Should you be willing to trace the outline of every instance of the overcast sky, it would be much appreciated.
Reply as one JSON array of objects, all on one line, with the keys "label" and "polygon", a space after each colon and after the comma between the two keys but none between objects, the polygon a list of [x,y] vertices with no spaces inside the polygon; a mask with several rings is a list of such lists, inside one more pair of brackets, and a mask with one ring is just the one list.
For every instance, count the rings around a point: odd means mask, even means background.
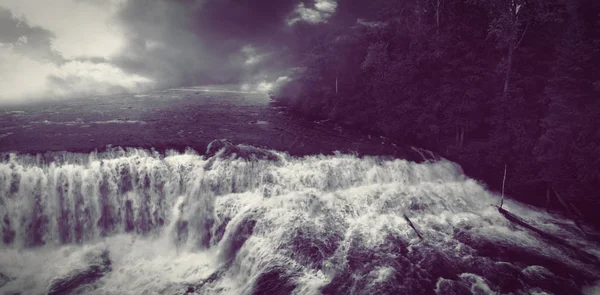
[{"label": "overcast sky", "polygon": [[0,103],[59,97],[79,96],[83,97],[122,92],[139,92],[151,89],[238,80],[257,73],[275,59],[290,29],[301,22],[316,24],[325,23],[337,8],[336,0],[271,0],[249,1],[222,0],[48,0],[0,0]]}]

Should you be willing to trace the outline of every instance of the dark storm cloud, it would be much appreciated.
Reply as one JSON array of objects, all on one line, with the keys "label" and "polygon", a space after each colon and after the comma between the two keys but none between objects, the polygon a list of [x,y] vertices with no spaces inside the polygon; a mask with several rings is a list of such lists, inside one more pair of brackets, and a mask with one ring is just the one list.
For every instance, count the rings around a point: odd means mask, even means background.
[{"label": "dark storm cloud", "polygon": [[207,0],[191,12],[190,19],[191,30],[194,34],[203,44],[208,44],[208,54],[222,60],[227,60],[234,70],[244,64],[246,56],[240,56],[240,49],[247,45],[252,46],[245,51],[247,54],[264,55],[254,67],[243,66],[242,74],[249,76],[262,72],[276,72],[287,65],[294,35],[291,27],[287,25],[288,19],[293,16],[294,11],[300,2],[299,0],[262,0],[258,1],[242,0]]},{"label": "dark storm cloud", "polygon": [[[127,40],[126,51],[112,61],[129,73],[142,73],[158,82],[160,87],[220,82],[236,82],[246,75],[254,73],[258,68],[273,67],[281,67],[294,38],[291,27],[288,23],[289,19],[295,15],[300,0],[268,0],[256,1],[244,0],[164,1],[129,0],[118,15],[119,22],[126,32]],[[253,55],[257,56],[255,67],[247,60]],[[308,0],[304,6],[314,8],[316,2]]]},{"label": "dark storm cloud", "polygon": [[[29,25],[26,20],[17,18],[8,10],[0,8],[0,47],[9,48],[8,54],[24,55],[38,61],[51,61],[55,68],[44,68],[46,88],[39,86],[38,95],[45,94],[51,88],[62,95],[120,92],[123,88],[132,91],[144,91],[150,88],[161,88],[216,83],[256,82],[265,79],[273,81],[296,64],[308,35],[334,17],[339,2],[335,0],[104,0],[76,0],[63,2],[64,8],[88,7],[91,3],[97,10],[81,9],[93,18],[93,13],[109,15],[108,22],[115,31],[120,44],[116,50],[104,55],[97,49],[103,47],[100,42],[91,53],[78,49],[80,42],[94,37],[95,29],[103,27],[96,23],[86,32],[86,24],[72,23],[78,29],[56,37],[52,32],[41,27]],[[63,53],[57,52],[51,47],[55,39],[62,42]],[[23,87],[13,90],[11,95],[25,93],[24,83],[19,82]],[[37,67],[25,71],[41,73]],[[23,68],[16,64],[12,68]]]},{"label": "dark storm cloud", "polygon": [[41,27],[29,25],[27,20],[23,18],[19,18],[14,15],[7,9],[0,7],[0,42],[7,46],[11,47],[14,51],[36,60],[54,62],[58,63],[64,61],[62,57],[59,53],[52,49],[52,41],[55,37],[53,33]]},{"label": "dark storm cloud", "polygon": [[268,44],[279,40],[284,32],[286,20],[290,15],[298,4],[299,0],[264,0],[258,1],[220,0],[205,0],[196,10],[191,12],[191,23],[193,32],[200,38],[207,41],[217,43],[227,43],[225,41],[243,42],[256,44],[257,43],[263,43]]},{"label": "dark storm cloud", "polygon": [[205,74],[212,70],[212,77],[220,77],[224,75],[224,65],[206,53],[208,45],[204,44],[191,32],[189,22],[189,11],[193,5],[189,3],[159,1],[129,0],[118,15],[118,20],[124,30],[127,39],[124,52],[112,61],[128,73],[140,73],[155,80],[159,86],[178,86],[182,84],[194,84],[202,82],[210,78]]}]

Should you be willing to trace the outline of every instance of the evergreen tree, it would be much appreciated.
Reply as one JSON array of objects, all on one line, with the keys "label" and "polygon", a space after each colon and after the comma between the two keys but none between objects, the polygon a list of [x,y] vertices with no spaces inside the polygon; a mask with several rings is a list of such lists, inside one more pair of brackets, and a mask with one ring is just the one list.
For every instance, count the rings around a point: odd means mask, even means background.
[{"label": "evergreen tree", "polygon": [[559,196],[571,215],[593,219],[600,206],[596,190],[600,185],[600,80],[600,1],[590,0],[388,0],[364,1],[339,0],[337,11],[326,25],[299,27],[301,58],[298,65],[302,70],[290,87],[292,95],[274,95],[280,101],[285,101],[295,110],[302,114],[360,128],[410,144],[428,148],[462,164],[471,175],[484,180],[493,188],[500,189],[504,165],[508,166],[506,193],[523,201],[545,206],[547,191]]}]

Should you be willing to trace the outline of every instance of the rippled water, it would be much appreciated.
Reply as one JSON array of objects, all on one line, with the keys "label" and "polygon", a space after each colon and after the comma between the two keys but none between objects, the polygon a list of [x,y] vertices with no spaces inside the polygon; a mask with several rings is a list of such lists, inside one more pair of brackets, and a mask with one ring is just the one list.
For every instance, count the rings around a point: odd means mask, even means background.
[{"label": "rippled water", "polygon": [[39,153],[69,151],[88,153],[95,150],[104,150],[107,145],[153,149],[163,152],[167,149],[176,149],[182,152],[187,146],[203,151],[212,140],[219,138],[226,138],[236,143],[241,143],[283,151],[296,155],[331,153],[336,150],[350,151],[373,155],[393,155],[406,158],[410,153],[383,138],[362,133],[355,130],[291,117],[283,108],[272,105],[266,93],[240,91],[238,86],[229,86],[194,87],[166,90],[137,95],[118,95],[99,98],[77,99],[8,107],[0,112],[0,152]]},{"label": "rippled water", "polygon": [[113,149],[104,153],[79,154],[67,153],[39,156],[6,154],[0,164],[0,216],[2,223],[0,250],[0,293],[43,294],[144,294],[356,294],[594,294],[600,276],[598,245],[586,240],[581,230],[570,221],[509,200],[503,207],[540,232],[524,227],[506,218],[494,206],[500,199],[474,180],[465,177],[458,165],[444,160],[419,163],[398,159],[344,155],[292,157],[284,153],[218,141],[212,143],[205,156],[190,150],[184,153],[172,151],[162,154],[141,149]]}]

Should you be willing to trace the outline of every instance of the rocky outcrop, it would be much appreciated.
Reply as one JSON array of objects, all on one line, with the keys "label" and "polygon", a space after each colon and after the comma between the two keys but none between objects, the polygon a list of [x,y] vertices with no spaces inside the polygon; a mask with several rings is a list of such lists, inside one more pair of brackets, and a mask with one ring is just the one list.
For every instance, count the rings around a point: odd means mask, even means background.
[{"label": "rocky outcrop", "polygon": [[247,145],[238,144],[238,145],[233,144],[232,142],[226,139],[221,139],[219,140],[215,140],[210,143],[207,148],[206,157],[211,158],[209,157],[219,156],[223,158],[227,158],[234,155],[237,157],[242,158],[247,160],[260,159],[275,161],[279,160],[279,157],[274,153],[268,150],[263,149]]},{"label": "rocky outcrop", "polygon": [[96,288],[92,284],[100,279],[108,272],[112,271],[111,261],[109,258],[109,252],[105,250],[98,256],[94,257],[90,266],[84,269],[75,270],[65,277],[56,279],[52,282],[49,288],[48,295],[58,295],[81,294]]}]

